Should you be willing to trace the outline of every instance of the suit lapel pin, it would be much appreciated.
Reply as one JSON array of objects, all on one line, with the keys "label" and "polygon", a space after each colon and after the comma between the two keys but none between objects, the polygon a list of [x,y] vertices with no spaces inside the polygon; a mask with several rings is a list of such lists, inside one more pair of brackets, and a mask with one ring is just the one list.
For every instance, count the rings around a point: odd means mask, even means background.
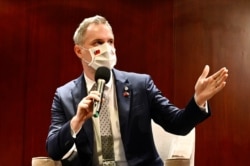
[{"label": "suit lapel pin", "polygon": [[130,95],[128,91],[130,89],[126,86],[125,85],[123,95],[124,97],[128,97]]}]

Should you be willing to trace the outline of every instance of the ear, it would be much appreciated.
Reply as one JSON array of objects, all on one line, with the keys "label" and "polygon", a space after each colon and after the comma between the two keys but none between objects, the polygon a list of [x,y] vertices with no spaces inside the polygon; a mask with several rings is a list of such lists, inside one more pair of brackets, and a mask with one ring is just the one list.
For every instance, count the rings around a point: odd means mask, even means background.
[{"label": "ear", "polygon": [[82,54],[82,50],[80,46],[79,45],[75,45],[74,47],[74,51],[77,56],[77,57],[81,59],[83,55]]}]

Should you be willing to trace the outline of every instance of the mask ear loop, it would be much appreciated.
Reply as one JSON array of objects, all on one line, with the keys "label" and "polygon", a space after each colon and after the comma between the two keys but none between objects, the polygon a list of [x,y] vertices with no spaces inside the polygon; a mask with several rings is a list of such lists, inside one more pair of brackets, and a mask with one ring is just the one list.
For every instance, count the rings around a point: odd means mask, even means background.
[{"label": "mask ear loop", "polygon": [[86,50],[90,51],[89,52],[91,56],[91,61],[90,62],[86,62],[86,59],[85,62],[88,63],[88,66],[92,66],[90,65],[93,64],[95,59],[95,55],[93,55],[93,53],[92,48]]},{"label": "mask ear loop", "polygon": [[84,48],[85,47],[79,46],[83,49],[89,51],[89,52],[91,56],[91,61],[90,62],[83,58],[81,59],[88,64],[89,67],[94,61],[95,57],[90,49],[92,48],[88,49]]}]

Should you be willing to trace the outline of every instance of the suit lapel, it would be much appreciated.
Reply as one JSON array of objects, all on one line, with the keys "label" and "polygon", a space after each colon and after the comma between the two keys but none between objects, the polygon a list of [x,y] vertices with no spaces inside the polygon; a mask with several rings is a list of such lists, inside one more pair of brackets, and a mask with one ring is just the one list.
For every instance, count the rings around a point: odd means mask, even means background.
[{"label": "suit lapel", "polygon": [[117,102],[118,106],[119,118],[121,134],[123,142],[128,139],[124,138],[126,137],[126,133],[128,128],[129,118],[130,107],[130,103],[132,99],[132,87],[129,82],[127,78],[123,73],[119,71],[114,69],[113,71],[115,80],[116,88]]},{"label": "suit lapel", "polygon": [[[79,78],[75,80],[75,86],[72,90],[72,95],[74,102],[75,112],[76,114],[78,104],[79,104],[82,99],[86,96],[87,96],[87,92],[86,83],[83,74],[79,77]],[[83,126],[84,131],[87,136],[89,139],[90,144],[93,148],[93,129],[92,120],[90,119],[88,120],[87,120]],[[93,149],[92,147],[91,149]]]},{"label": "suit lapel", "polygon": [[82,75],[74,81],[75,85],[75,87],[73,87],[72,92],[71,91],[74,102],[74,106],[75,112],[76,114],[78,104],[79,104],[83,97],[85,97],[87,95],[86,84],[84,78],[84,76]]}]

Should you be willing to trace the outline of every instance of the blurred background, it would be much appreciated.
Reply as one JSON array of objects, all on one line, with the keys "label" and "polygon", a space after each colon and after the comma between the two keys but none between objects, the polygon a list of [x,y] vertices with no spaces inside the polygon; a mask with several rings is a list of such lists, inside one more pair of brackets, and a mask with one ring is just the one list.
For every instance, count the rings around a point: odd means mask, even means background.
[{"label": "blurred background", "polygon": [[195,161],[197,166],[237,165],[241,166],[249,164],[248,156],[250,147],[250,108],[249,104],[250,80],[250,1],[244,0],[202,0],[113,0],[105,1],[95,0],[89,1],[71,0],[0,0],[0,103],[1,107],[0,114],[0,166],[31,166],[31,157],[40,156],[46,156],[45,143],[50,122],[50,109],[56,88],[77,77],[82,73],[82,66],[73,51],[73,33],[81,21],[86,17],[101,15],[108,19],[113,28],[118,59],[117,69],[150,74],[158,87],[171,101],[180,107],[184,107],[191,98],[194,92],[194,86],[205,65],[209,65],[212,73],[225,66],[230,70],[226,88],[209,101],[212,111],[212,116],[196,128],[196,138]]}]

